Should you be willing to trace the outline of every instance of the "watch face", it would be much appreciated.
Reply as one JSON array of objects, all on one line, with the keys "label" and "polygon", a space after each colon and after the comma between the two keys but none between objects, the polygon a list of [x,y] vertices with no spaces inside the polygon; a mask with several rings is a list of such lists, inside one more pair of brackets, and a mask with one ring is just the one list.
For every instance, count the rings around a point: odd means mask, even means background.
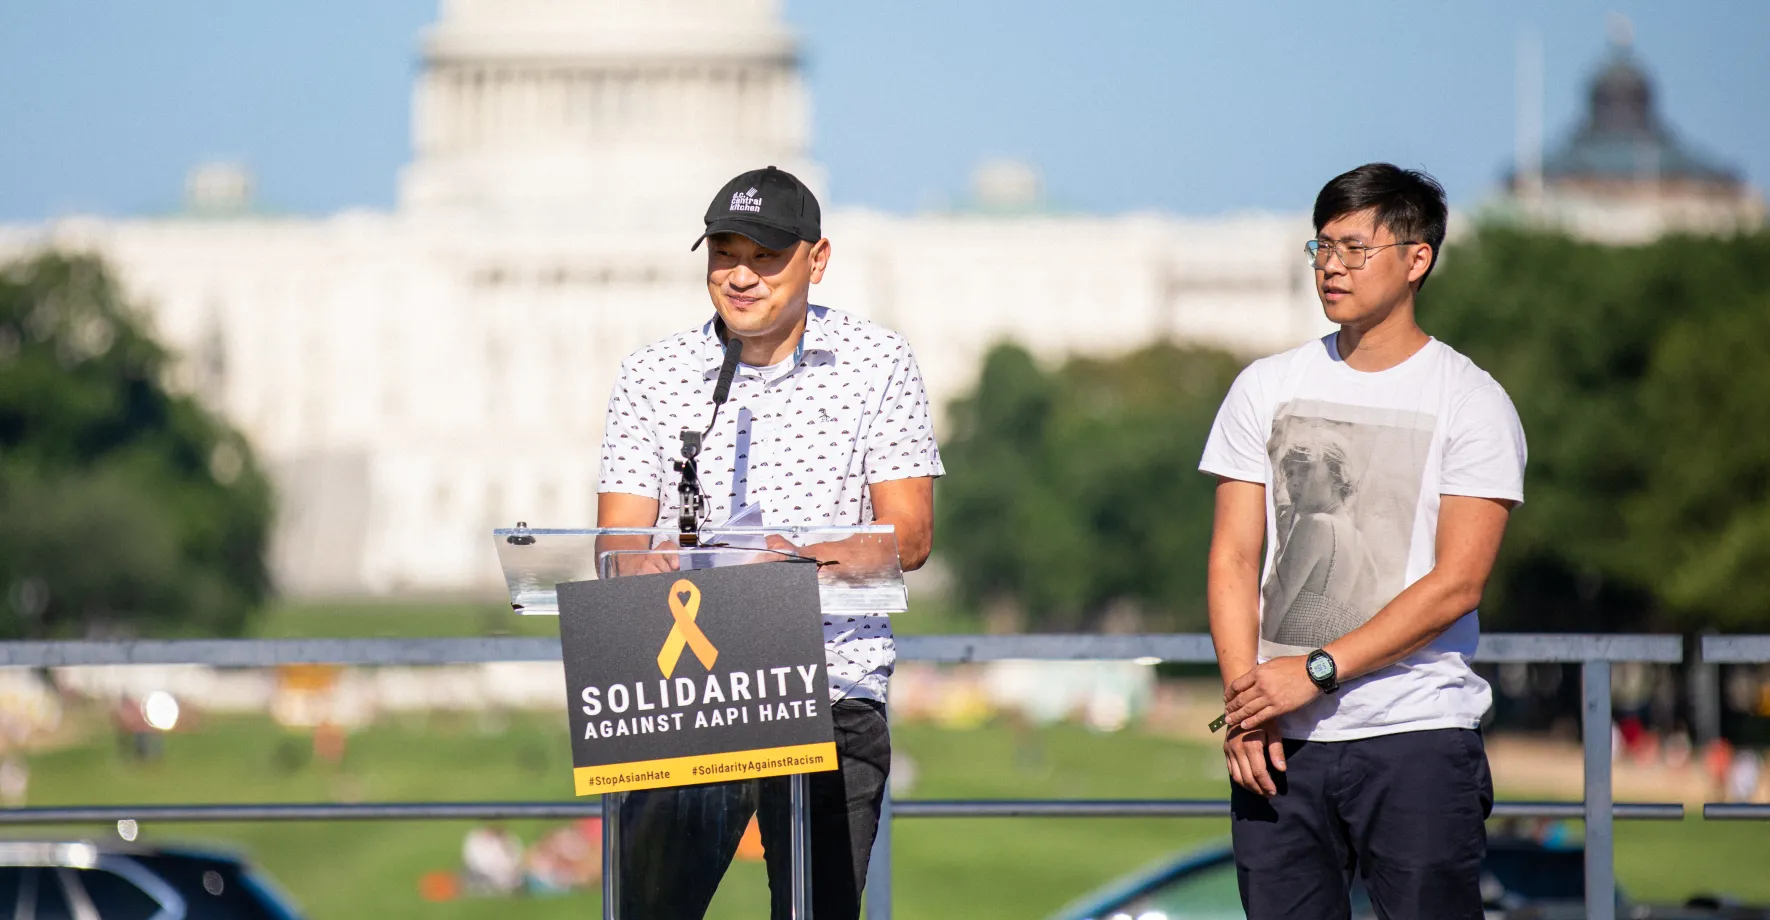
[{"label": "watch face", "polygon": [[1307,663],[1308,672],[1315,680],[1325,680],[1332,676],[1334,671],[1334,665],[1330,659],[1318,656],[1310,659]]}]

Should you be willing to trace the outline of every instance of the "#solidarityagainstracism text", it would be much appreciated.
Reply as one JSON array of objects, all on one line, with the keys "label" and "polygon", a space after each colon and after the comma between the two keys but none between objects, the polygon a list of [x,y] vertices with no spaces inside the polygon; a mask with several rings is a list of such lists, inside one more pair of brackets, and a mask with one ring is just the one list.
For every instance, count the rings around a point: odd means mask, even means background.
[{"label": "#solidarityagainstracism text", "polygon": [[824,755],[814,755],[778,758],[766,761],[757,761],[753,760],[737,762],[708,764],[694,767],[690,773],[695,776],[711,776],[735,774],[745,774],[801,767],[822,765],[825,761]]},{"label": "#solidarityagainstracism text", "polygon": [[[656,696],[648,695],[647,681],[584,688],[580,694],[583,714],[593,717],[607,712],[618,715],[631,711],[648,714],[586,722],[585,740],[659,732],[816,716],[815,688],[819,665],[810,665],[728,673],[723,676],[709,673],[702,683],[687,677],[656,681]],[[691,725],[683,724],[686,713],[672,710],[742,701],[756,701],[754,715],[750,706],[729,706],[698,710]],[[803,684],[805,694],[814,698],[771,702],[799,689],[788,685],[790,677]],[[768,677],[774,677],[772,689]]]}]

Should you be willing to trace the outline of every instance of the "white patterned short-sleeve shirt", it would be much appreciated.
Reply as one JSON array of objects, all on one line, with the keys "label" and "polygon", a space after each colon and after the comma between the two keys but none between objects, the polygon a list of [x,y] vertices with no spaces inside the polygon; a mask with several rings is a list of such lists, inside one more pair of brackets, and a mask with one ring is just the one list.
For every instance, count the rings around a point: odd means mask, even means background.
[{"label": "white patterned short-sleeve shirt", "polygon": [[[897,479],[943,475],[924,384],[909,345],[901,335],[850,314],[813,305],[797,357],[765,369],[740,364],[729,395],[700,453],[699,478],[708,501],[708,521],[719,522],[749,504],[761,505],[764,526],[866,524],[873,520],[869,484]],[[677,334],[632,353],[624,360],[610,400],[602,448],[599,492],[631,493],[659,500],[657,527],[674,527],[679,505],[672,461],[679,457],[681,430],[706,427],[723,352],[711,319],[698,329]],[[826,616],[823,628],[832,699],[857,697],[883,701],[896,657],[889,616]]]}]

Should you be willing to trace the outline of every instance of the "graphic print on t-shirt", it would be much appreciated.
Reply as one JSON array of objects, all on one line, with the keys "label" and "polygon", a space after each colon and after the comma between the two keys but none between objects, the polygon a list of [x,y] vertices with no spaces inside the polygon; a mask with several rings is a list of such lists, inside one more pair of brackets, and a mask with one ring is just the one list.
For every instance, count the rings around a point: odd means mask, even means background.
[{"label": "graphic print on t-shirt", "polygon": [[1267,448],[1270,459],[1277,542],[1274,564],[1262,590],[1261,655],[1270,657],[1305,653],[1337,639],[1368,620],[1403,589],[1423,475],[1433,439],[1435,417],[1428,413],[1297,399],[1277,407]]}]

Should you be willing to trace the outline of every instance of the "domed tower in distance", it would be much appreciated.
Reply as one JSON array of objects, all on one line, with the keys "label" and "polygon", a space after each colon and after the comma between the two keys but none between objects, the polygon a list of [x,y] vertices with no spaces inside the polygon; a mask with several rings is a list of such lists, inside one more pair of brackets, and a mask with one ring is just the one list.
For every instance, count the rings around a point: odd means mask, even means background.
[{"label": "domed tower in distance", "polygon": [[795,40],[780,18],[776,0],[444,0],[440,21],[426,31],[412,114],[414,158],[401,177],[401,208],[408,212],[465,214],[480,222],[594,223],[604,230],[697,227],[710,193],[738,171],[773,164],[822,189],[821,173],[808,162],[809,109]]},{"label": "domed tower in distance", "polygon": [[1569,139],[1543,159],[1539,174],[1515,167],[1507,178],[1510,208],[1532,222],[1554,225],[1582,238],[1621,244],[1644,242],[1668,233],[1727,234],[1757,229],[1765,220],[1765,202],[1737,171],[1705,157],[1680,140],[1657,112],[1652,82],[1634,51],[1632,30],[1625,19],[1612,20],[1610,54],[1590,84],[1585,118]]}]

